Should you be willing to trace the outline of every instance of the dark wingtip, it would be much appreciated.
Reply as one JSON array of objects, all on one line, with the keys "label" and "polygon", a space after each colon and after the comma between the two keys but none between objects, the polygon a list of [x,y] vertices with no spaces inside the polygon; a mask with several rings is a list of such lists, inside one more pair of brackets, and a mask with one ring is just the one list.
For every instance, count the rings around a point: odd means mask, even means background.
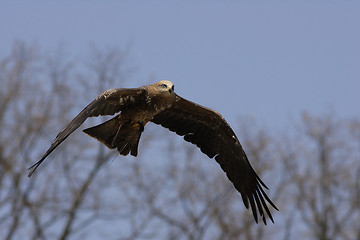
[{"label": "dark wingtip", "polygon": [[37,162],[27,169],[29,170],[30,170],[30,171],[27,176],[30,178],[39,166],[44,160],[45,159],[44,157],[42,158]]},{"label": "dark wingtip", "polygon": [[35,171],[39,165],[35,165],[37,164],[34,165],[27,169],[29,170],[30,170],[30,171],[27,176],[28,176],[29,179]]},{"label": "dark wingtip", "polygon": [[253,215],[254,219],[257,224],[261,222],[261,218],[263,222],[266,226],[269,221],[267,221],[269,218],[272,223],[274,223],[274,220],[270,210],[269,209],[268,204],[276,210],[279,211],[279,210],[276,206],[267,195],[262,187],[267,188],[265,184],[257,177],[257,183],[255,187],[255,191],[254,192],[249,190],[250,191],[246,194],[241,194],[243,200],[246,207],[247,209],[250,205]]}]

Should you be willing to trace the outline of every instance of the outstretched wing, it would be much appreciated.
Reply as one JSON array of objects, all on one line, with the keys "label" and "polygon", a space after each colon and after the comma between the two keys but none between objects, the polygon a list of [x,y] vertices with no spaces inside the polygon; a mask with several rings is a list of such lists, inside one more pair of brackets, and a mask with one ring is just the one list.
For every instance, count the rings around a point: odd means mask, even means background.
[{"label": "outstretched wing", "polygon": [[74,131],[89,117],[93,117],[101,115],[112,115],[126,108],[135,106],[137,102],[144,100],[146,93],[146,89],[142,88],[122,88],[120,89],[111,89],[104,92],[88,105],[68,124],[62,129],[46,152],[41,158],[41,159],[29,168],[30,172],[29,171],[28,177],[30,177],[38,167],[51,152],[59,145]]},{"label": "outstretched wing", "polygon": [[184,99],[176,95],[176,100],[172,107],[158,114],[153,118],[152,122],[160,125],[184,137],[185,140],[194,144],[204,153],[211,158],[215,158],[227,175],[229,179],[240,193],[244,203],[247,208],[251,207],[256,222],[258,222],[258,211],[260,216],[266,225],[266,213],[273,223],[272,216],[268,208],[266,201],[277,210],[276,207],[265,193],[262,187],[267,188],[251,166],[245,153],[242,148],[239,141],[231,128],[220,114],[208,108],[199,105]]}]

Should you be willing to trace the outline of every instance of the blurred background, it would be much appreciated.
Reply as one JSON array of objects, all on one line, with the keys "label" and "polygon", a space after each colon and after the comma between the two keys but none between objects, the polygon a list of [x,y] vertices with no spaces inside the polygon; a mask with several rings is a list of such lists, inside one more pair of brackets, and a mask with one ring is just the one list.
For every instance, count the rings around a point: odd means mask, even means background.
[{"label": "blurred background", "polygon": [[[17,2],[4,0],[0,4],[0,228],[0,239],[239,239],[360,239],[360,34],[360,1],[269,1],[265,2],[241,1],[76,1],[45,1]],[[170,131],[149,123],[140,141],[139,157],[123,157],[78,130],[52,153],[31,179],[27,178],[28,169],[47,149],[59,131],[91,101],[108,88],[136,87],[165,79],[172,81],[178,95],[220,112],[234,129],[253,166],[269,188],[268,194],[281,211],[272,210],[276,224],[256,224],[250,211],[245,208],[241,198],[215,161],[206,157],[195,147]],[[82,129],[92,126],[108,118],[88,119]]]}]

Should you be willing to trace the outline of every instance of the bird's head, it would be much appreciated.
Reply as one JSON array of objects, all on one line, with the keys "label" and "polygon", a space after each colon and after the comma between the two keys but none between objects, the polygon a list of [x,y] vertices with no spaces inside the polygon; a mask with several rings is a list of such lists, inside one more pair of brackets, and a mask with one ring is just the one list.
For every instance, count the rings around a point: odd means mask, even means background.
[{"label": "bird's head", "polygon": [[173,94],[174,92],[174,84],[171,82],[167,80],[163,80],[159,82],[154,84],[156,88],[160,90],[161,91],[169,92],[169,93]]}]

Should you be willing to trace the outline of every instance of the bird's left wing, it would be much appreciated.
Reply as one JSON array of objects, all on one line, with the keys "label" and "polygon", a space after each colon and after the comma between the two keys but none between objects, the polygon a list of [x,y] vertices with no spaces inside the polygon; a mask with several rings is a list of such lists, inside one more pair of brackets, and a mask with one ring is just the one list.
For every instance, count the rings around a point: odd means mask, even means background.
[{"label": "bird's left wing", "polygon": [[68,124],[62,129],[46,152],[41,158],[41,159],[29,168],[30,172],[29,171],[28,177],[30,177],[38,167],[51,152],[59,145],[74,131],[89,117],[93,117],[101,115],[113,115],[118,112],[122,111],[124,108],[133,107],[138,101],[142,101],[145,97],[146,93],[146,89],[142,88],[121,88],[117,89],[111,89],[106,91],[101,94],[93,101],[88,105]]},{"label": "bird's left wing", "polygon": [[240,193],[244,203],[247,208],[251,207],[256,223],[258,220],[258,212],[266,225],[266,213],[273,222],[272,216],[267,206],[266,201],[277,210],[276,207],[265,193],[262,187],[267,188],[255,172],[251,165],[234,132],[221,115],[215,111],[192,102],[177,96],[175,102],[171,107],[155,116],[152,121],[184,137],[185,140],[194,144],[204,153],[210,158],[214,157],[226,174],[229,179]]}]

